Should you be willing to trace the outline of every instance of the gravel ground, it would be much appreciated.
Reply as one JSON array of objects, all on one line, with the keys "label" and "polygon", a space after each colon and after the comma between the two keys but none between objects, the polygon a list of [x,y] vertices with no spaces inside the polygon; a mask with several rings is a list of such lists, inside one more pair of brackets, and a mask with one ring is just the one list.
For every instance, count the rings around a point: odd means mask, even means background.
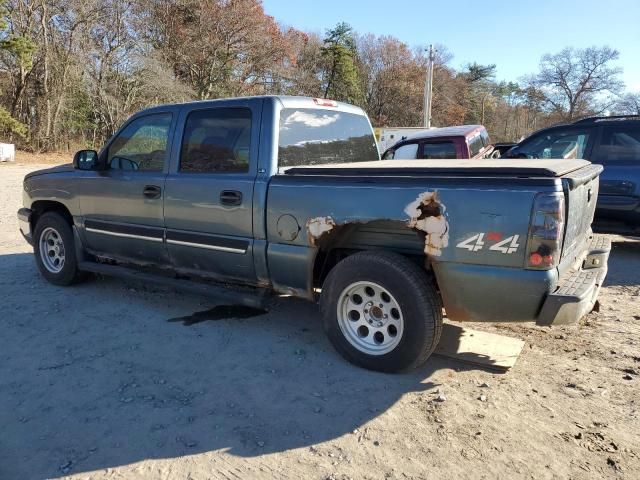
[{"label": "gravel ground", "polygon": [[640,242],[616,237],[606,287],[601,291],[601,313],[591,313],[578,327],[546,328],[517,324],[473,326],[524,339],[527,343],[515,367],[504,375],[435,356],[419,371],[401,375],[386,375],[361,370],[343,361],[325,340],[315,306],[301,301],[279,298],[266,314],[250,318],[199,322],[189,326],[170,320],[214,307],[206,300],[151,286],[130,284],[114,279],[95,279],[68,289],[47,284],[36,271],[31,249],[19,236],[15,212],[20,206],[22,177],[37,165],[0,165],[0,411],[0,479],[34,479],[58,477],[102,479],[308,478],[312,479],[533,478],[640,478],[640,339]]}]

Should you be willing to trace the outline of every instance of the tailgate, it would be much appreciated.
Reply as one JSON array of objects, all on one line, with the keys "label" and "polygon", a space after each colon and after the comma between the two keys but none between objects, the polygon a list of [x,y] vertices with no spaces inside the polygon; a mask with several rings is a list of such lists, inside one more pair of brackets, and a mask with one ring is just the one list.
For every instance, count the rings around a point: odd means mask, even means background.
[{"label": "tailgate", "polygon": [[567,202],[566,219],[566,227],[562,255],[563,263],[568,260],[572,262],[582,254],[587,239],[591,232],[591,224],[593,220],[599,188],[599,176],[603,167],[599,165],[589,165],[562,177],[565,196]]}]

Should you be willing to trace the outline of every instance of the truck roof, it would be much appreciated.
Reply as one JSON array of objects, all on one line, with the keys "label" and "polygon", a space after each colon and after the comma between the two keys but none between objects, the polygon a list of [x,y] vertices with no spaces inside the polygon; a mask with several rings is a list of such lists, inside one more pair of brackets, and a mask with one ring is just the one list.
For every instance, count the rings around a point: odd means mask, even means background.
[{"label": "truck roof", "polygon": [[149,113],[156,110],[160,110],[169,106],[193,106],[206,107],[207,105],[236,104],[240,102],[255,101],[267,99],[279,102],[283,108],[313,108],[342,111],[362,115],[366,115],[363,109],[353,105],[328,99],[300,96],[278,95],[263,95],[259,96],[250,96],[223,98],[207,100],[202,100],[164,104],[148,108],[135,114]]},{"label": "truck roof", "polygon": [[416,139],[432,138],[437,137],[447,137],[458,136],[467,137],[485,128],[484,126],[480,125],[459,125],[461,126],[439,127],[441,128],[426,129],[407,137],[404,141]]},{"label": "truck roof", "polygon": [[591,164],[588,160],[551,159],[453,159],[433,160],[389,160],[291,167],[283,172],[288,175],[360,175],[364,174],[411,175],[460,175],[464,176],[483,175],[499,177],[505,176],[532,177],[561,177]]}]

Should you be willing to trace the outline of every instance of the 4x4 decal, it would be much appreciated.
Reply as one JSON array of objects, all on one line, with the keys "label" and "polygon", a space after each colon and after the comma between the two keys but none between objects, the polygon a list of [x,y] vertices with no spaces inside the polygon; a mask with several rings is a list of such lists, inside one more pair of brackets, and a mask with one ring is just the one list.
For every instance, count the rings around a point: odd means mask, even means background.
[{"label": "4x4 decal", "polygon": [[503,254],[511,254],[517,252],[520,245],[518,242],[519,238],[519,235],[515,235],[502,239],[502,234],[498,232],[490,232],[486,233],[482,232],[474,235],[458,243],[455,247],[475,252],[480,251],[484,249],[486,243],[493,241],[498,241],[488,247],[489,250],[499,252]]}]

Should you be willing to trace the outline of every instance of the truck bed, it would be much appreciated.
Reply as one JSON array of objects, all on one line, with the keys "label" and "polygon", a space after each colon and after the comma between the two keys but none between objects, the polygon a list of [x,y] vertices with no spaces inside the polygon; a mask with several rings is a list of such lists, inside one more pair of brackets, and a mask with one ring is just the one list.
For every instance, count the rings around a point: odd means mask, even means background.
[{"label": "truck bed", "polygon": [[391,160],[319,165],[290,167],[282,172],[287,175],[319,175],[342,176],[375,175],[379,174],[405,176],[480,176],[503,177],[531,177],[554,178],[565,176],[590,164],[590,162],[583,160],[551,159],[484,159],[480,160],[468,159],[446,159],[444,160]]}]

